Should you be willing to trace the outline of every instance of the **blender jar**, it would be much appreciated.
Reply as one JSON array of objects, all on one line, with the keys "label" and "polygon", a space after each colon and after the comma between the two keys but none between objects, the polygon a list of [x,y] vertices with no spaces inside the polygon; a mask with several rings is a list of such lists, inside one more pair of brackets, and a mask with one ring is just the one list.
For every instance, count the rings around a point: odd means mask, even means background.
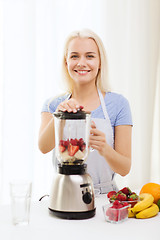
[{"label": "blender jar", "polygon": [[82,164],[87,158],[89,151],[89,146],[88,146],[90,130],[91,117],[91,113],[89,112],[85,112],[81,110],[77,111],[79,112],[74,113],[64,112],[60,111],[53,113],[55,122],[55,153],[58,160],[61,164]]}]

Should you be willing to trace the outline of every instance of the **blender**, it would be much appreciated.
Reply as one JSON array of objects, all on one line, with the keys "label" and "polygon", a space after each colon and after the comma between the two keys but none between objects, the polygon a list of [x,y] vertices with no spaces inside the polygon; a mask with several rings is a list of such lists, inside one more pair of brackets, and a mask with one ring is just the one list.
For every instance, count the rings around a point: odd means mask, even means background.
[{"label": "blender", "polygon": [[91,116],[90,112],[85,112],[80,109],[75,113],[64,112],[60,111],[53,113],[55,122],[55,155],[59,162],[56,175],[54,177],[51,189],[49,204],[49,212],[54,215],[61,218],[70,219],[85,219],[93,217],[95,215],[96,207],[95,209],[94,190],[93,183],[91,177],[87,172],[87,165],[85,162],[89,153],[89,146],[88,146],[90,130]]}]

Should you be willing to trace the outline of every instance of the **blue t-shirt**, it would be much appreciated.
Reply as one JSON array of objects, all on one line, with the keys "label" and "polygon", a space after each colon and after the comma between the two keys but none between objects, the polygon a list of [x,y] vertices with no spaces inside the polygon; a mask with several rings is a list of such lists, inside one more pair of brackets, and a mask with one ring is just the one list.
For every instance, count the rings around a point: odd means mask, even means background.
[{"label": "blue t-shirt", "polygon": [[[130,107],[128,101],[125,97],[120,94],[119,94],[112,92],[107,92],[105,95],[104,99],[108,115],[110,119],[111,124],[113,129],[113,134],[114,132],[114,127],[120,125],[133,125],[132,123],[132,119]],[[68,94],[65,94],[65,95],[58,97],[54,99],[48,99],[44,104],[42,108],[42,112],[51,112],[51,113],[55,112],[58,105],[68,97]],[[100,118],[104,119],[105,118],[102,110],[102,106],[100,104],[100,106],[91,112],[91,118]]]}]

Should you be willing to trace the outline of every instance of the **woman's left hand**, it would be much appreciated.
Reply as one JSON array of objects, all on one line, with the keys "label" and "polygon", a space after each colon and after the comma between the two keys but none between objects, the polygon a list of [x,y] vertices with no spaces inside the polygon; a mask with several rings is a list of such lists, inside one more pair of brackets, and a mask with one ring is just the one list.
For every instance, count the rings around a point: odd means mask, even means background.
[{"label": "woman's left hand", "polygon": [[106,148],[108,144],[107,145],[106,137],[104,133],[97,129],[95,123],[92,121],[90,133],[89,143],[90,147],[99,151],[100,155],[105,156]]}]

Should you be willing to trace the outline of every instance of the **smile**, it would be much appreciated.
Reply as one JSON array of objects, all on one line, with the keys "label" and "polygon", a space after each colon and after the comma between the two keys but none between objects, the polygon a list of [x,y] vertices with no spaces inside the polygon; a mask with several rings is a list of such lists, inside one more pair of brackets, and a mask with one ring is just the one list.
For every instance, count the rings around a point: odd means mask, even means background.
[{"label": "smile", "polygon": [[73,70],[76,72],[81,75],[85,75],[89,72],[91,71],[89,70]]}]

